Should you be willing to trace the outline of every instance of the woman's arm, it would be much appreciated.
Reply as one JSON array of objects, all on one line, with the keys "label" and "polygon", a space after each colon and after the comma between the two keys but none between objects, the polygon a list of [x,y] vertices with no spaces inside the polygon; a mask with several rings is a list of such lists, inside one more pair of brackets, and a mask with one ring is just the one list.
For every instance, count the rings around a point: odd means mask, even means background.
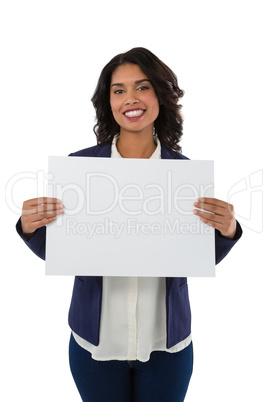
[{"label": "woman's arm", "polygon": [[28,237],[32,237],[35,230],[48,224],[56,220],[57,216],[58,215],[63,213],[63,206],[60,199],[45,197],[41,197],[39,198],[31,199],[24,202],[22,210],[21,223],[22,232],[24,235],[28,235]]},{"label": "woman's arm", "polygon": [[221,235],[225,237],[230,239],[234,238],[236,231],[236,222],[233,205],[229,204],[226,202],[219,200],[215,198],[202,197],[193,205],[196,207],[206,211],[194,210],[194,213],[200,217],[201,221],[216,229],[220,231]]},{"label": "woman's arm", "polygon": [[202,197],[193,205],[196,207],[204,210],[205,211],[198,210],[194,210],[195,214],[200,217],[201,221],[216,229],[215,230],[215,241],[216,259],[216,263],[219,263],[229,252],[242,235],[242,229],[240,225],[235,218],[234,209],[233,205],[229,204],[226,202],[213,198]]},{"label": "woman's arm", "polygon": [[23,205],[21,218],[17,221],[16,228],[17,232],[26,244],[36,255],[45,260],[46,240],[46,225],[54,221],[58,215],[63,213],[63,207],[60,200],[54,198],[42,197],[25,201]]}]

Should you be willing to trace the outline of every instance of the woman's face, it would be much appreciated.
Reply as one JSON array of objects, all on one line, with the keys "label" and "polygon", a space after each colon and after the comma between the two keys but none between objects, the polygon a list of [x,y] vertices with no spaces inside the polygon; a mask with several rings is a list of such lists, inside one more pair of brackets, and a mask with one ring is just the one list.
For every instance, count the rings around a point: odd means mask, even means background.
[{"label": "woman's face", "polygon": [[159,113],[159,103],[153,87],[148,78],[138,65],[134,64],[126,64],[118,67],[113,73],[111,78],[110,97],[111,106],[114,118],[120,127],[121,135],[123,131],[132,132],[143,132],[152,135],[153,131],[154,123]]}]

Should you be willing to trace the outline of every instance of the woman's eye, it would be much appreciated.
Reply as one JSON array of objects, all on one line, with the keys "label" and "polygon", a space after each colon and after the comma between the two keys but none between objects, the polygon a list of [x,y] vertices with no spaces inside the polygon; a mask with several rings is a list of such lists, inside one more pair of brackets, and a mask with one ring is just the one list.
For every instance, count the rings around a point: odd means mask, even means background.
[{"label": "woman's eye", "polygon": [[114,92],[115,94],[119,94],[123,93],[123,90],[121,89],[116,90]]},{"label": "woman's eye", "polygon": [[149,89],[149,87],[147,86],[142,86],[137,89],[140,91],[141,91]]},{"label": "woman's eye", "polygon": [[[147,90],[150,88],[147,86],[141,86],[137,88],[137,91],[142,91]],[[114,90],[114,94],[121,94],[125,92],[123,89],[116,89],[118,90]]]}]

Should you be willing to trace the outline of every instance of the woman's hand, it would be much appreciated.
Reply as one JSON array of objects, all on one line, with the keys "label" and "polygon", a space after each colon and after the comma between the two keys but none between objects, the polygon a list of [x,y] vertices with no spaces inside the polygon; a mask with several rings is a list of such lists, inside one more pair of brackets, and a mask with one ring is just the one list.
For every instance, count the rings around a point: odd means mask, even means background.
[{"label": "woman's hand", "polygon": [[195,207],[202,209],[208,212],[198,210],[194,210],[195,214],[200,217],[201,221],[205,223],[214,228],[219,230],[222,236],[232,239],[234,238],[236,231],[236,221],[234,213],[234,207],[226,202],[213,198],[202,197],[198,198],[198,202],[193,203]]},{"label": "woman's hand", "polygon": [[31,199],[24,202],[23,204],[21,222],[22,230],[23,234],[31,234],[35,232],[35,230],[52,222],[56,220],[57,216],[58,215],[63,213],[63,205],[61,204],[61,200],[55,198],[43,197]]}]

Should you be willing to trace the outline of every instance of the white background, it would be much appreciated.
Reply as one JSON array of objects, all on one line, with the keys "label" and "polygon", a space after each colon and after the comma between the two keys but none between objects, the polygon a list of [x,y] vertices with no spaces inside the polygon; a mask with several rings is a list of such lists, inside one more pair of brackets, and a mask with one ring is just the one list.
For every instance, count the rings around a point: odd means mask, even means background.
[{"label": "white background", "polygon": [[[180,87],[186,91],[182,102],[185,121],[182,145],[184,154],[192,159],[215,159],[215,195],[226,201],[233,186],[237,186],[232,198],[238,218],[243,225],[244,236],[230,254],[217,268],[216,278],[194,278],[189,280],[189,284],[193,323],[192,327],[195,355],[194,372],[186,399],[187,402],[204,401],[208,402],[267,401],[267,263],[266,259],[267,229],[262,203],[266,198],[262,184],[266,181],[267,167],[265,141],[268,133],[267,116],[267,34],[266,2],[261,0],[249,1],[228,0],[127,2],[115,0],[110,2],[70,1],[4,0],[0,7],[1,69],[1,189],[9,183],[12,176],[24,172],[47,171],[47,155],[65,155],[96,143],[93,132],[94,112],[90,101],[101,69],[114,55],[136,46],[148,47],[176,72]],[[27,249],[15,232],[18,210],[10,201],[6,204],[2,190],[1,205],[1,338],[0,349],[2,373],[0,399],[6,401],[25,400],[30,401],[80,401],[68,367],[68,341],[70,332],[66,322],[73,282],[71,277],[44,277],[44,263]],[[36,196],[36,184],[34,180],[23,181],[16,185],[11,196],[20,209],[23,200]]]}]

